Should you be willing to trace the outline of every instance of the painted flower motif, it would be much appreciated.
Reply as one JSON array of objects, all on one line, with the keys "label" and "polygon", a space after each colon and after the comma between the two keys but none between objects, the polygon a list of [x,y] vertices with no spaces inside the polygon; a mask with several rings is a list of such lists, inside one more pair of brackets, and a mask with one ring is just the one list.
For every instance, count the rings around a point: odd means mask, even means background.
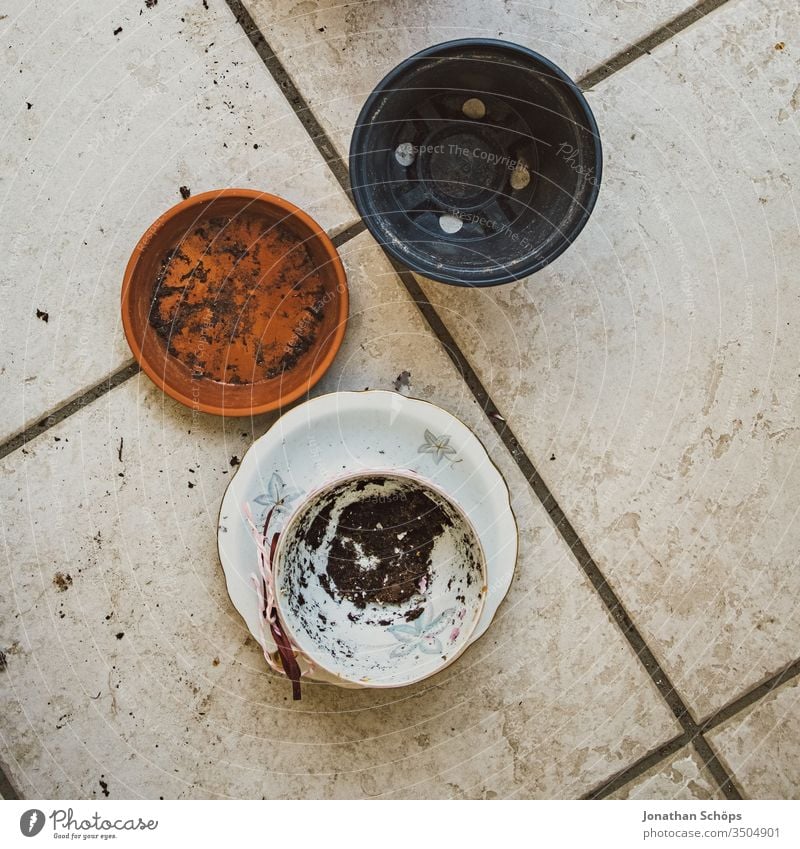
[{"label": "painted flower motif", "polygon": [[387,629],[400,643],[392,649],[390,656],[395,658],[404,656],[418,650],[426,654],[436,655],[442,653],[443,647],[439,636],[445,629],[454,612],[454,608],[448,608],[434,618],[433,609],[429,604],[421,616],[410,624],[394,624]]},{"label": "painted flower motif", "polygon": [[[449,638],[449,642],[454,643],[460,634],[461,628],[459,624],[456,624],[451,631]],[[463,622],[466,614],[466,608],[462,606],[459,609],[457,613],[457,623]]]},{"label": "painted flower motif", "polygon": [[437,464],[441,461],[442,457],[455,455],[457,450],[449,444],[450,440],[450,436],[445,434],[437,436],[427,429],[424,431],[425,443],[418,448],[418,453],[428,453],[434,455],[434,459]]},{"label": "painted flower motif", "polygon": [[254,499],[254,503],[274,510],[273,514],[276,518],[279,514],[288,513],[288,506],[298,498],[301,493],[297,490],[288,488],[285,483],[277,472],[273,472],[267,487],[267,492],[260,495]]}]

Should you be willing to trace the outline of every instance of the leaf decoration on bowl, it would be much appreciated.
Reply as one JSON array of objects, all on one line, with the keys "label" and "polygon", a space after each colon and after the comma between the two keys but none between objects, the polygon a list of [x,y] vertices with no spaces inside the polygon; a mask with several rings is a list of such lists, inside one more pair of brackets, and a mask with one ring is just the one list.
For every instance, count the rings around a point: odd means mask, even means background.
[{"label": "leaf decoration on bowl", "polygon": [[439,635],[446,628],[454,613],[455,608],[447,608],[434,618],[432,606],[428,605],[421,616],[412,623],[408,624],[401,623],[392,625],[387,629],[400,643],[393,648],[390,657],[401,657],[418,650],[426,654],[436,655],[442,653],[443,647]]},{"label": "leaf decoration on bowl", "polygon": [[260,495],[254,498],[254,503],[267,508],[273,510],[273,517],[277,518],[278,516],[289,512],[289,505],[297,499],[301,493],[297,490],[288,487],[277,472],[273,472],[267,486],[267,492]]},{"label": "leaf decoration on bowl", "polygon": [[418,453],[425,454],[432,454],[435,462],[438,465],[443,457],[455,455],[457,453],[455,448],[450,445],[450,436],[446,434],[438,436],[427,429],[424,432],[425,443],[418,447]]}]

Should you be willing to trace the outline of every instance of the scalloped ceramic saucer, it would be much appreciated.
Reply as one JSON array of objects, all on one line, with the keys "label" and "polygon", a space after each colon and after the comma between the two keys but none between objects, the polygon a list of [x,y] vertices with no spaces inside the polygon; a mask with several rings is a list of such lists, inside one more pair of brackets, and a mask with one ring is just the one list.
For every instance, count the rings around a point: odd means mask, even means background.
[{"label": "scalloped ceramic saucer", "polygon": [[[270,634],[262,630],[258,595],[253,580],[258,571],[259,550],[252,526],[262,527],[270,510],[270,534],[281,531],[308,498],[332,481],[368,471],[411,473],[433,484],[462,509],[476,530],[485,558],[488,589],[480,616],[467,645],[484,635],[512,581],[517,557],[518,533],[504,479],[473,432],[450,413],[430,403],[388,391],[370,390],[358,392],[337,392],[312,399],[287,412],[249,448],[223,497],[218,526],[218,549],[230,598],[251,632],[269,655],[277,657],[277,649]],[[351,687],[372,685],[343,680],[320,669],[310,671],[302,655],[298,659],[307,678]]]}]

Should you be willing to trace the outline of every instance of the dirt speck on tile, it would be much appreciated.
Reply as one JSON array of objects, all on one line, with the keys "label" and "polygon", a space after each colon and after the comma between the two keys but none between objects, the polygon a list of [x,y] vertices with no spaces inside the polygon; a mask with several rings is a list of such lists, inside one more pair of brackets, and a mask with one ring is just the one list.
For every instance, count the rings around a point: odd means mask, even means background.
[{"label": "dirt speck on tile", "polygon": [[59,591],[64,592],[71,586],[72,586],[73,580],[70,574],[66,574],[59,571],[53,576],[53,583]]},{"label": "dirt speck on tile", "polygon": [[179,192],[181,196],[184,200],[187,199],[191,196],[191,190],[186,186],[179,186]]},{"label": "dirt speck on tile", "polygon": [[411,373],[407,370],[403,370],[393,382],[394,389],[399,392],[406,389],[410,389],[411,383]]},{"label": "dirt speck on tile", "polygon": [[45,311],[41,310],[37,308],[36,311],[36,317],[46,323],[49,321],[49,313]]}]

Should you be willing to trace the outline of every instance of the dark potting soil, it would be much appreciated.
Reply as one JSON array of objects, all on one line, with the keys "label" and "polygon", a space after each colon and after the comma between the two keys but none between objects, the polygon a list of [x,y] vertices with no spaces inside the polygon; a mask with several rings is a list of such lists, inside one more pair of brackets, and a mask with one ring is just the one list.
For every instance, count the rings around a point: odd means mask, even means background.
[{"label": "dark potting soil", "polygon": [[[320,582],[328,594],[336,600],[345,597],[361,610],[371,603],[400,605],[422,594],[420,582],[430,580],[431,554],[437,539],[453,522],[441,506],[421,489],[406,487],[398,491],[394,486],[384,496],[377,494],[368,495],[344,508],[339,517],[329,552],[326,573],[320,576]],[[321,544],[330,521],[337,493],[332,493],[308,529],[307,543],[317,549]],[[382,477],[363,478],[356,486],[356,491],[364,491],[369,483],[384,488],[391,483]],[[423,612],[421,607],[410,612],[407,618],[411,621]]]},{"label": "dark potting soil", "polygon": [[213,217],[203,221],[165,254],[154,284],[149,322],[165,343],[170,354],[188,366],[195,377],[235,384],[248,384],[272,379],[293,368],[314,344],[328,302],[321,276],[308,250],[285,224],[270,224],[256,214],[233,217]]}]

